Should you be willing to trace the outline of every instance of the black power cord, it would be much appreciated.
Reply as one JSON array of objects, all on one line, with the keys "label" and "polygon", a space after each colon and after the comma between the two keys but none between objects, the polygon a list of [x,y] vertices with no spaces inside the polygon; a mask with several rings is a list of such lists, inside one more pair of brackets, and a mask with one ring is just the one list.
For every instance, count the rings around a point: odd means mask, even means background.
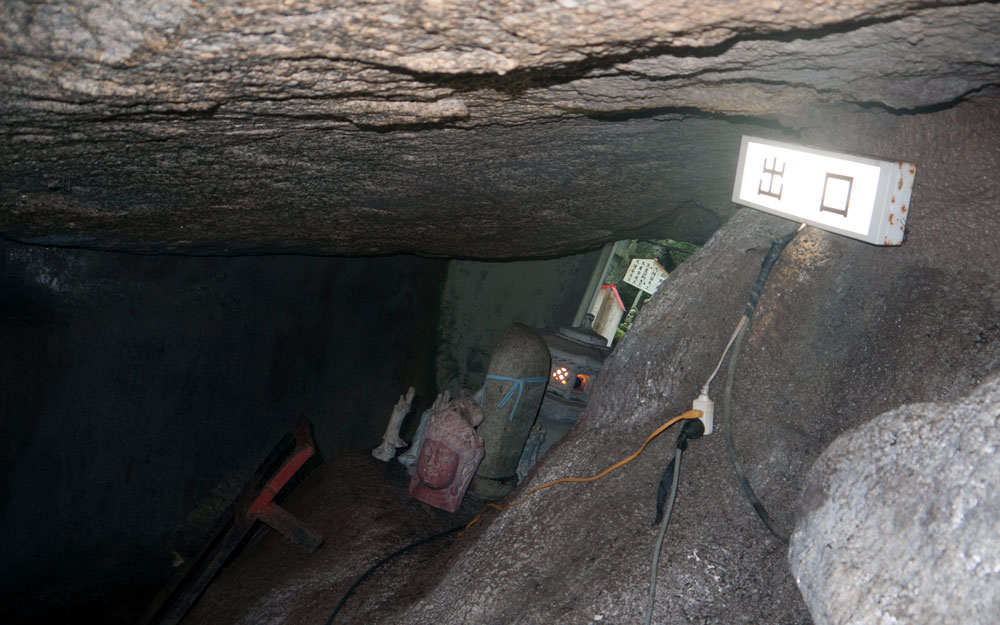
[{"label": "black power cord", "polygon": [[[657,505],[657,516],[654,524],[660,524],[660,530],[653,555],[651,579],[646,615],[645,625],[650,625],[654,603],[659,556],[661,551],[666,529],[670,519],[676,497],[682,453],[687,449],[688,441],[699,438],[704,434],[705,428],[701,420],[696,419],[685,421],[676,443],[676,451],[672,462],[668,464],[663,474],[658,488]],[[667,504],[665,515],[663,511],[663,506],[665,499]],[[670,484],[668,496],[667,484]]]},{"label": "black power cord", "polygon": [[[662,474],[658,489],[656,507],[656,516],[653,524],[658,525],[662,522],[664,504],[670,492],[671,503],[676,494],[673,484],[673,477],[679,469],[679,462],[670,462]],[[705,428],[703,422],[698,419],[685,422],[677,439],[676,446],[678,452],[686,451],[689,440],[700,438],[704,434]]]},{"label": "black power cord", "polygon": [[466,525],[460,525],[417,541],[399,549],[385,557],[371,567],[355,581],[342,597],[330,615],[326,625],[331,625],[336,616],[346,603],[348,599],[360,585],[378,569],[397,557],[402,555],[407,552],[420,546],[458,532],[463,529]]},{"label": "black power cord", "polygon": [[771,269],[780,257],[783,250],[802,228],[800,227],[780,240],[772,241],[770,250],[763,260],[757,280],[752,288],[744,315],[746,319],[735,339],[729,361],[723,402],[722,423],[725,436],[728,457],[742,489],[758,516],[770,532],[782,543],[788,544],[789,535],[777,529],[763,504],[754,491],[737,456],[734,443],[731,410],[731,400],[734,377],[738,357],[744,337],[748,331],[753,314]]}]

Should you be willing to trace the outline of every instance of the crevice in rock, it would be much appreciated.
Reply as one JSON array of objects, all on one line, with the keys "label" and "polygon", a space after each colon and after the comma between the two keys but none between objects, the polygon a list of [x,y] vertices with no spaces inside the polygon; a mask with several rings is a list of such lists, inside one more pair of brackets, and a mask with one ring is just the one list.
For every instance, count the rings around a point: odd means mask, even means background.
[{"label": "crevice in rock", "polygon": [[853,104],[864,110],[880,110],[890,114],[903,116],[910,115],[925,115],[948,110],[977,97],[984,95],[993,96],[1000,88],[1000,80],[996,83],[989,83],[965,92],[951,100],[944,102],[915,107],[905,107],[897,108],[889,106],[884,103],[875,101],[857,102]]}]

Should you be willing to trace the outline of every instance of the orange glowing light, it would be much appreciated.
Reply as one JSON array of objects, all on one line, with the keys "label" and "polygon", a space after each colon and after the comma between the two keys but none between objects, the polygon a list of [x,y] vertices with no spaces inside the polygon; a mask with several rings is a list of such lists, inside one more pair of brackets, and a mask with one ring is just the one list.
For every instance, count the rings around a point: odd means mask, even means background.
[{"label": "orange glowing light", "polygon": [[569,370],[565,367],[560,367],[552,372],[552,377],[562,385],[567,385],[566,379],[567,380],[569,376]]}]

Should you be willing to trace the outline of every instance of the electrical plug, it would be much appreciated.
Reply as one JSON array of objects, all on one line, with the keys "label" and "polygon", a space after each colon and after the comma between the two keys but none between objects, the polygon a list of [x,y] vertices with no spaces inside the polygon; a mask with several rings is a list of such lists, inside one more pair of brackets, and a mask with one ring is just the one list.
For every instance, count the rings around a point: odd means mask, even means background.
[{"label": "electrical plug", "polygon": [[713,433],[714,417],[714,402],[710,399],[706,393],[702,393],[692,404],[692,409],[702,412],[703,416],[699,419],[704,425],[704,436]]}]

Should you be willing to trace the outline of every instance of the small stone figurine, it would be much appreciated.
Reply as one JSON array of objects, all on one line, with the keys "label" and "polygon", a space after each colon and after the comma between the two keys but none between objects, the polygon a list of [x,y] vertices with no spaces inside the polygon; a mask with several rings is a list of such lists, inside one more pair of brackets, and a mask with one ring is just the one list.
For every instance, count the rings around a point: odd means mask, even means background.
[{"label": "small stone figurine", "polygon": [[[417,460],[424,429],[430,414],[441,409],[451,400],[451,392],[447,390],[438,394],[430,409],[426,410],[422,413],[420,422],[411,443],[410,447],[403,453],[398,456],[397,460],[406,467],[413,467]],[[411,477],[414,473],[415,469],[409,469]]]},{"label": "small stone figurine", "polygon": [[432,506],[454,513],[459,507],[471,480],[485,454],[483,438],[473,429],[483,421],[484,413],[474,399],[466,397],[451,401],[442,409],[431,413],[426,423],[415,472],[409,487],[411,496]]},{"label": "small stone figurine", "polygon": [[410,409],[415,392],[414,387],[410,387],[405,395],[401,395],[392,412],[381,445],[371,452],[374,457],[385,462],[390,461],[394,456],[397,448],[407,445],[398,435],[404,418]]}]

